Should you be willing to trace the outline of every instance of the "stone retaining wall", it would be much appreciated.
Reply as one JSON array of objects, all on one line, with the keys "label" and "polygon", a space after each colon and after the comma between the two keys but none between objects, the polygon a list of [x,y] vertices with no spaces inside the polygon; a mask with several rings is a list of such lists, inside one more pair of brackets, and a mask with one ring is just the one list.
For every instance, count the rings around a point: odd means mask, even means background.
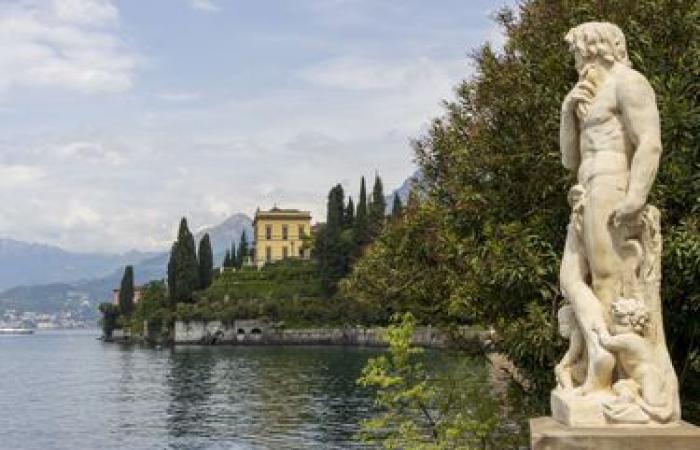
[{"label": "stone retaining wall", "polygon": [[[271,327],[264,323],[256,321],[236,321],[232,324],[224,324],[219,321],[206,322],[202,321],[185,322],[179,321],[175,323],[174,344],[313,344],[348,345],[386,346],[383,336],[385,329],[377,327],[317,328],[295,329],[288,329]],[[424,347],[438,348],[443,347],[447,344],[448,338],[447,334],[435,328],[429,326],[417,328],[413,336],[413,344]],[[473,330],[466,327],[459,331],[471,337],[482,339],[486,338],[486,333]]]}]

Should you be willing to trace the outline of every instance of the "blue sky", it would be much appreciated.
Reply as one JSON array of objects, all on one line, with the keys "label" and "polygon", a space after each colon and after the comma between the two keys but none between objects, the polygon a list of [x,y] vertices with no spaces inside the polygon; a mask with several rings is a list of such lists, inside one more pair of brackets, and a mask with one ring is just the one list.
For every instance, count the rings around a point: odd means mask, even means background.
[{"label": "blue sky", "polygon": [[168,247],[180,216],[186,215],[194,229],[220,222],[231,214],[279,205],[311,210],[315,218],[322,221],[327,190],[339,181],[355,196],[361,174],[371,178],[378,170],[388,191],[396,187],[415,170],[408,139],[422,135],[430,119],[441,113],[440,100],[452,96],[452,87],[471,72],[467,53],[487,40],[499,44],[503,37],[489,16],[507,1],[335,0],[13,0],[0,0],[0,203],[0,236],[59,245],[67,249],[97,251],[153,250]]}]

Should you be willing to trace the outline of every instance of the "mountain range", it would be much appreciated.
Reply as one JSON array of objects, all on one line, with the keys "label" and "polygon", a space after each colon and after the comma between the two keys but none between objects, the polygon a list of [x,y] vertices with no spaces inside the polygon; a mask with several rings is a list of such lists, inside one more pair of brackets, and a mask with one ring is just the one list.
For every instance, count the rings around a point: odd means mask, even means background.
[{"label": "mountain range", "polygon": [[[10,309],[43,313],[52,313],[64,310],[72,310],[80,316],[89,318],[97,315],[96,307],[100,302],[109,300],[112,290],[119,285],[125,265],[134,265],[135,284],[164,278],[170,252],[140,252],[136,251],[120,254],[70,252],[54,246],[28,243],[7,239],[0,239],[0,290],[0,311]],[[204,228],[195,233],[197,243],[205,233],[209,233],[216,264],[220,263],[226,250],[234,242],[238,242],[244,229],[250,241],[252,237],[252,221],[247,215],[238,213],[231,216],[218,225]]]}]

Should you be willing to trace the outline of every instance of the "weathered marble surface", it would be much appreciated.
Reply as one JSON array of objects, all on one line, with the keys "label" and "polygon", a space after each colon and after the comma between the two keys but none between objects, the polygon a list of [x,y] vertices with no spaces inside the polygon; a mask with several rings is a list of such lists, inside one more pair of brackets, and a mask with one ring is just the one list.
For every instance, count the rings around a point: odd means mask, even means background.
[{"label": "weathered marble surface", "polygon": [[543,417],[530,420],[531,450],[690,450],[700,448],[700,428],[688,424],[684,422],[677,422],[672,425],[657,427],[606,426],[597,428],[579,428],[566,426],[549,417]]},{"label": "weathered marble surface", "polygon": [[659,211],[646,202],[654,181],[661,152],[659,117],[654,92],[644,76],[631,68],[623,33],[611,23],[589,22],[571,29],[565,39],[574,54],[579,79],[562,103],[560,139],[563,166],[577,173],[577,184],[571,188],[568,199],[572,209],[560,273],[561,290],[568,303],[559,313],[560,331],[570,342],[569,349],[555,369],[558,384],[551,398],[553,417],[564,424],[575,426],[602,426],[616,424],[647,426],[679,422],[680,416],[677,379],[665,344],[659,291],[661,274],[661,237]]}]

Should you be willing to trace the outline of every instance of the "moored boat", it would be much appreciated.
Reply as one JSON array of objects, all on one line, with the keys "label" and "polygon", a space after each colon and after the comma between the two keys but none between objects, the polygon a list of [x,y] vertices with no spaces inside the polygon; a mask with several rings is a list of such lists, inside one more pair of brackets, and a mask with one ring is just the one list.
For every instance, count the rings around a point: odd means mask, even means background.
[{"label": "moored boat", "polygon": [[29,335],[34,333],[34,329],[26,328],[0,328],[0,335]]}]

